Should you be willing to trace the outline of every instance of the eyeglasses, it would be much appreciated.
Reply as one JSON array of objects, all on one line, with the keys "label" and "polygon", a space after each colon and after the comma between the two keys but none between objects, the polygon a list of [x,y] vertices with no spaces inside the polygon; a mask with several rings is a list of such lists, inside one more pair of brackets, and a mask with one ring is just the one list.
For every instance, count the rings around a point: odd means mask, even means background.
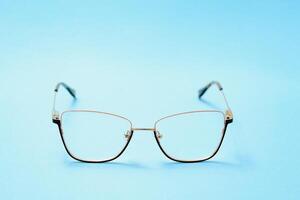
[{"label": "eyeglasses", "polygon": [[69,155],[74,159],[82,162],[95,163],[99,163],[111,161],[117,158],[124,152],[131,140],[135,131],[148,131],[153,132],[156,141],[160,149],[165,156],[174,161],[186,163],[201,162],[214,157],[219,150],[223,141],[228,124],[233,123],[233,115],[225,96],[221,84],[216,81],[212,81],[203,88],[199,90],[199,100],[206,93],[208,89],[215,85],[222,95],[226,105],[226,111],[224,112],[217,110],[201,110],[179,113],[167,116],[157,120],[152,128],[140,128],[134,127],[131,121],[126,118],[112,113],[88,110],[69,110],[65,111],[60,114],[56,109],[56,98],[60,87],[64,87],[76,101],[76,91],[64,83],[58,83],[55,89],[53,109],[52,117],[53,123],[57,124],[64,147]]}]

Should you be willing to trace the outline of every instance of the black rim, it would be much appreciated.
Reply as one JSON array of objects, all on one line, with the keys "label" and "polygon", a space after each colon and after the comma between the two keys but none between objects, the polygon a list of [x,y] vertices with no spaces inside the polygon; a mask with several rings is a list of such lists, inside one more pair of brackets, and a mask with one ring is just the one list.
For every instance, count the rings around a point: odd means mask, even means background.
[{"label": "black rim", "polygon": [[65,141],[63,136],[63,132],[60,121],[58,121],[54,122],[58,125],[59,130],[61,139],[62,139],[63,145],[65,149],[69,156],[75,160],[82,162],[89,163],[103,163],[112,161],[116,159],[122,155],[128,146],[131,140],[133,135],[133,131],[132,130],[128,139],[127,137],[127,142],[124,146],[123,148],[116,156],[109,159],[103,160],[98,160],[100,161],[94,160],[83,160],[79,158],[78,158],[71,153],[68,148]]},{"label": "black rim", "polygon": [[154,134],[155,139],[160,149],[164,155],[168,158],[173,161],[184,163],[193,163],[202,162],[210,159],[214,157],[218,152],[219,151],[224,140],[225,135],[227,128],[228,123],[226,122],[225,121],[225,125],[222,132],[222,136],[220,141],[216,149],[212,155],[206,158],[198,160],[182,160],[174,158],[168,154],[166,152],[163,148],[159,141],[158,135],[157,135],[156,131],[153,132]]}]

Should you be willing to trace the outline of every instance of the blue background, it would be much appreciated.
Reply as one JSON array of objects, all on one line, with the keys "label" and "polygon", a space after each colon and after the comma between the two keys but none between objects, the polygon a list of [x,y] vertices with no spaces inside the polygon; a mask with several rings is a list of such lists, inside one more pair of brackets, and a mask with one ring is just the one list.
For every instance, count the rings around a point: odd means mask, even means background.
[{"label": "blue background", "polygon": [[[1,0],[0,5],[0,111],[1,115],[0,148],[0,199],[181,199],[299,199],[299,150],[300,135],[299,131],[300,91],[299,81],[300,69],[299,53],[300,47],[300,5],[298,1],[212,1],[208,2],[192,1],[101,1],[29,1],[23,2]],[[78,91],[80,107],[116,113],[130,118],[136,127],[152,127],[154,121],[166,115],[178,112],[201,109],[203,105],[197,99],[197,90],[212,80],[219,80],[222,84],[235,115],[235,121],[230,126],[220,153],[211,161],[195,164],[179,164],[167,160],[159,150],[152,134],[141,132],[136,133],[126,152],[115,162],[104,164],[82,164],[70,159],[63,148],[56,126],[50,122],[54,85],[60,81],[65,81]],[[65,94],[59,100],[60,111],[66,109],[70,98]],[[210,100],[220,103],[212,91]]]}]

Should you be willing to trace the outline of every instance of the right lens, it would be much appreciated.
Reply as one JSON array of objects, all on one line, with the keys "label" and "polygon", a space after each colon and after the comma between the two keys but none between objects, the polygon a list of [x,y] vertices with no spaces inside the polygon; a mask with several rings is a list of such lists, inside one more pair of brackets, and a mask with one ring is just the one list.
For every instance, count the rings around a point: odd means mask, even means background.
[{"label": "right lens", "polygon": [[61,115],[62,136],[65,143],[67,149],[72,156],[78,159],[85,161],[99,162],[109,160],[114,158],[118,156],[126,146],[129,140],[123,136],[130,134],[131,128],[131,122],[125,118],[115,115],[107,113],[98,112],[90,111],[66,111]]},{"label": "right lens", "polygon": [[[216,151],[221,143],[223,134],[224,124],[224,115],[222,112],[214,111],[198,111],[192,112],[182,113],[163,118],[157,122],[155,126],[157,135],[156,136],[159,142],[159,144],[167,155],[173,159],[180,161],[199,161],[204,160],[214,155]],[[160,139],[159,136],[163,136]]]}]

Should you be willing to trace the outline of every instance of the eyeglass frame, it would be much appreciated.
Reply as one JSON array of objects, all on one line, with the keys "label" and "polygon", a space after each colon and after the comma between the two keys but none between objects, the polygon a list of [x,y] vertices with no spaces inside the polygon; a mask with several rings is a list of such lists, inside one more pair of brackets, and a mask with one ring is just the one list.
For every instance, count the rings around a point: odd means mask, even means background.
[{"label": "eyeglass frame", "polygon": [[[211,86],[216,85],[218,89],[221,93],[225,102],[226,109],[225,113],[219,110],[198,110],[178,113],[166,116],[156,121],[153,128],[134,128],[132,122],[128,118],[108,112],[104,112],[92,110],[85,110],[81,109],[71,110],[65,110],[60,114],[56,109],[56,104],[57,94],[60,88],[61,87],[65,88],[72,97],[76,100],[77,98],[75,90],[63,82],[58,83],[55,88],[54,93],[54,99],[52,113],[52,122],[58,126],[59,132],[65,149],[68,155],[72,158],[78,161],[88,163],[103,163],[112,161],[116,159],[122,155],[128,146],[130,142],[135,131],[152,131],[154,135],[156,141],[160,149],[164,155],[168,158],[173,161],[184,163],[193,163],[202,162],[208,160],[212,158],[217,154],[220,149],[224,139],[228,125],[233,122],[233,114],[226,97],[223,91],[223,87],[221,85],[218,81],[212,81],[204,87],[198,91],[198,97],[200,100],[207,91]],[[61,121],[63,114],[69,112],[86,112],[93,113],[104,114],[116,117],[121,118],[129,122],[130,126],[129,134],[125,134],[127,141],[123,148],[117,155],[111,158],[103,160],[85,160],[78,158],[72,154],[68,148],[63,135],[63,130]],[[195,160],[182,160],[174,158],[168,154],[163,148],[159,141],[162,136],[157,129],[157,125],[160,121],[168,118],[186,114],[198,113],[202,113],[205,112],[217,112],[223,114],[224,118],[224,124],[220,141],[217,147],[212,154],[206,158]]]}]

